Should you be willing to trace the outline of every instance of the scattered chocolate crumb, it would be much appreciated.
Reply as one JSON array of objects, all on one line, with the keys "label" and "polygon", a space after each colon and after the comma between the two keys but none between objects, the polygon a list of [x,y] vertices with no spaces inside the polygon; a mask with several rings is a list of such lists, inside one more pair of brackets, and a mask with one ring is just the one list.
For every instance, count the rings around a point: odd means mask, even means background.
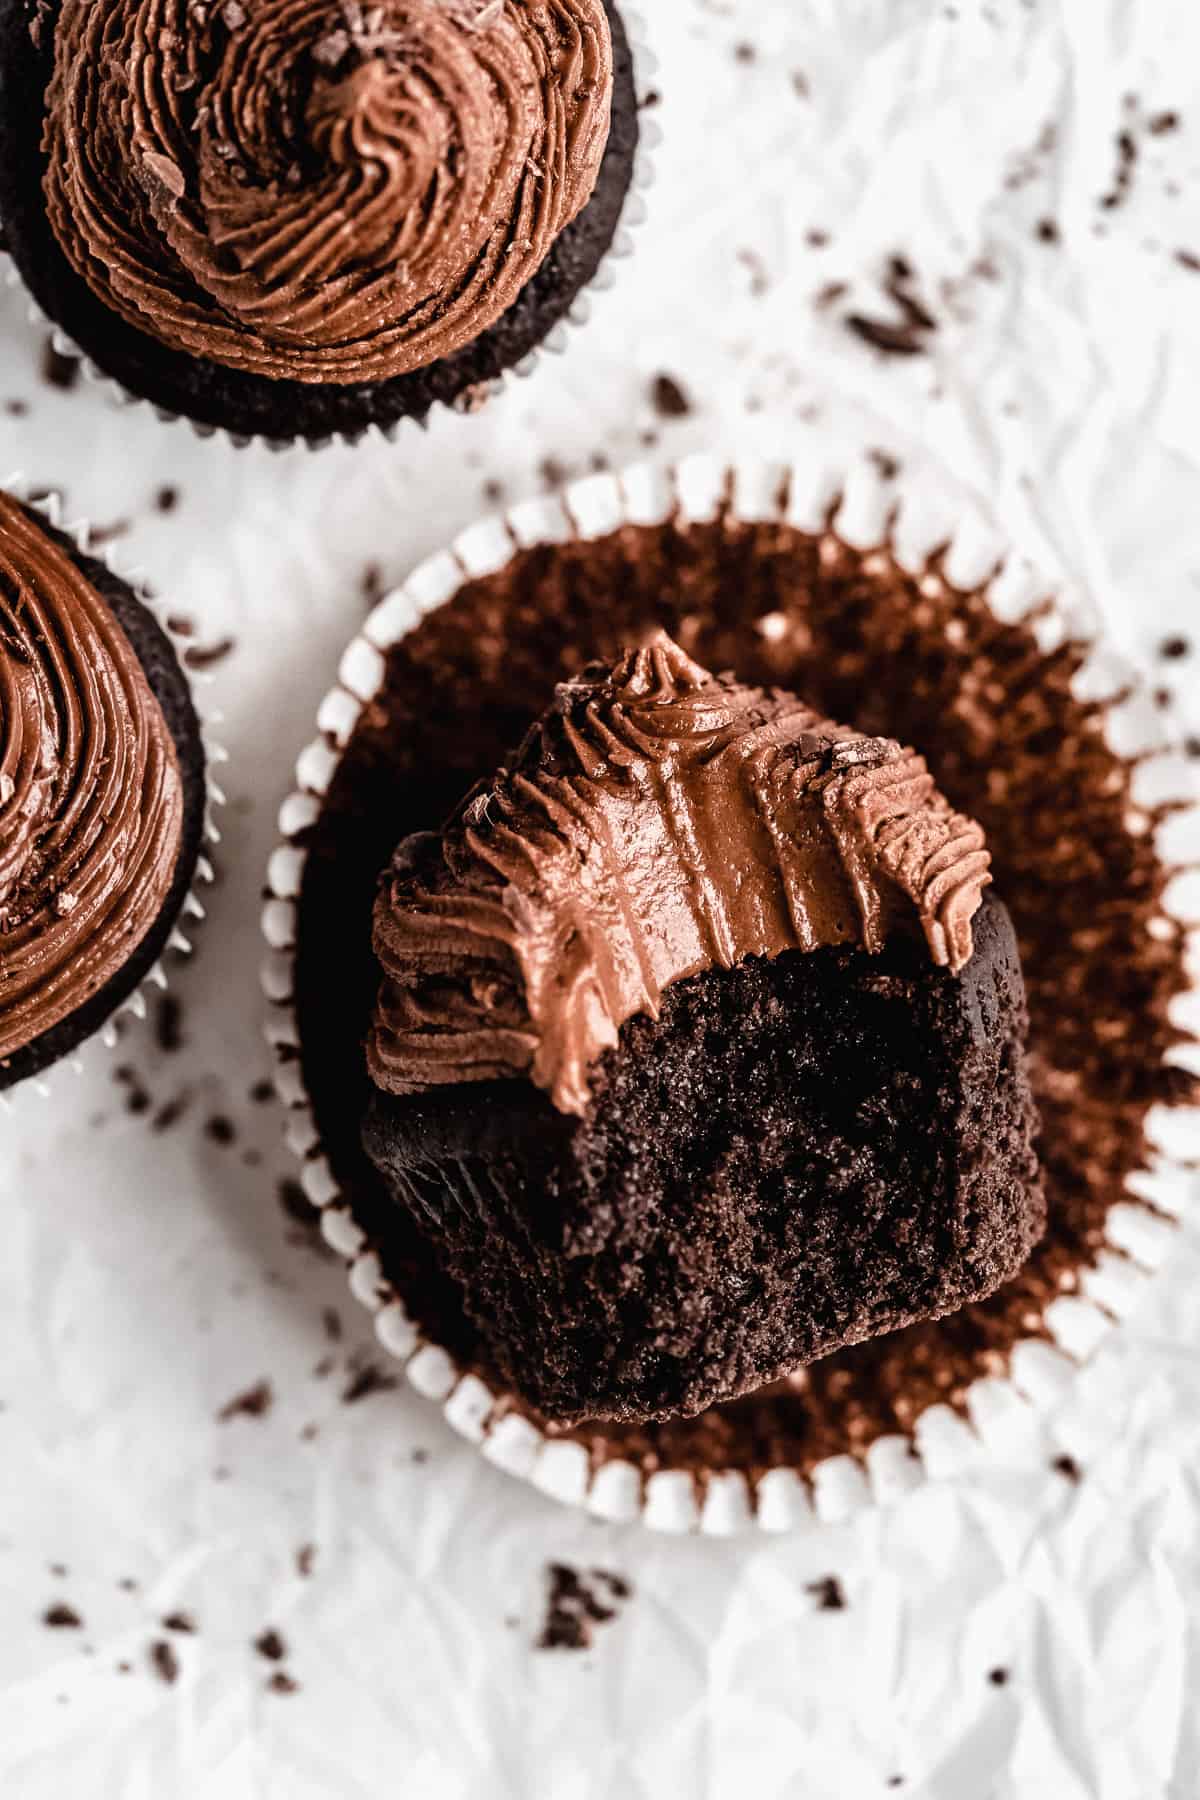
[{"label": "scattered chocolate crumb", "polygon": [[52,338],[48,337],[44,341],[41,364],[42,379],[49,385],[61,391],[71,391],[76,385],[81,375],[81,361],[79,357],[62,353],[56,347]]},{"label": "scattered chocolate crumb", "polygon": [[173,1127],[184,1114],[191,1100],[191,1092],[185,1089],[177,1095],[163,1104],[153,1116],[150,1122],[152,1132],[160,1134]]},{"label": "scattered chocolate crumb", "polygon": [[734,56],[736,61],[742,64],[751,64],[757,61],[757,51],[753,44],[742,40],[734,46]]},{"label": "scattered chocolate crumb", "polygon": [[10,398],[5,403],[5,410],[9,417],[18,418],[27,416],[29,411],[28,403],[20,398]]},{"label": "scattered chocolate crumb", "polygon": [[316,1553],[316,1546],[311,1543],[306,1543],[297,1549],[295,1558],[297,1573],[304,1578],[310,1577],[313,1571]]},{"label": "scattered chocolate crumb", "polygon": [[1165,710],[1171,706],[1173,699],[1172,691],[1164,687],[1159,687],[1153,691],[1153,703],[1160,709]]},{"label": "scattered chocolate crumb", "polygon": [[1180,126],[1180,116],[1175,110],[1167,110],[1152,115],[1147,122],[1147,129],[1151,135],[1160,136],[1175,132]]},{"label": "scattered chocolate crumb", "polygon": [[140,1586],[138,1582],[135,1578],[129,1577],[123,1577],[118,1580],[117,1585],[118,1589],[123,1592],[130,1593],[136,1592]]},{"label": "scattered chocolate crumb", "polygon": [[1116,167],[1111,188],[1102,196],[1099,204],[1106,211],[1114,210],[1123,204],[1131,189],[1139,153],[1137,141],[1132,131],[1123,127],[1116,135]]},{"label": "scattered chocolate crumb", "polygon": [[351,1404],[377,1393],[395,1390],[399,1384],[397,1378],[386,1373],[372,1362],[365,1362],[354,1374],[341,1395],[343,1404]]},{"label": "scattered chocolate crumb", "polygon": [[92,525],[88,532],[90,547],[100,548],[127,535],[133,522],[127,518],[119,518],[106,525]]},{"label": "scattered chocolate crumb", "polygon": [[862,341],[886,355],[911,356],[924,353],[928,347],[926,338],[937,329],[937,321],[914,292],[915,274],[907,259],[895,253],[889,260],[883,290],[900,314],[899,321],[893,322],[856,312],[848,315],[844,321],[847,328]]},{"label": "scattered chocolate crumb", "polygon": [[179,502],[179,490],[174,486],[167,483],[159,487],[155,495],[155,507],[160,513],[169,514],[175,510]]},{"label": "scattered chocolate crumb", "polygon": [[767,294],[770,288],[770,280],[764,260],[755,250],[743,248],[738,250],[736,254],[737,261],[747,270],[749,278],[749,289],[751,297],[760,298]]},{"label": "scattered chocolate crumb", "polygon": [[49,1573],[57,1579],[65,1579],[69,1573],[69,1569],[66,1564],[59,1562],[54,1562],[47,1565]]},{"label": "scattered chocolate crumb", "polygon": [[287,1648],[282,1635],[274,1628],[266,1628],[254,1639],[254,1647],[259,1655],[270,1661],[281,1662],[286,1658]]},{"label": "scattered chocolate crumb", "polygon": [[181,1634],[195,1634],[198,1628],[194,1617],[186,1611],[178,1610],[165,1615],[161,1622],[165,1630]]},{"label": "scattered chocolate crumb", "polygon": [[311,1442],[315,1440],[319,1434],[319,1426],[314,1422],[310,1421],[303,1426],[299,1434],[300,1441],[305,1442]]},{"label": "scattered chocolate crumb", "polygon": [[1200,254],[1184,249],[1180,249],[1175,252],[1174,259],[1178,265],[1191,272],[1200,272]]},{"label": "scattered chocolate crumb", "polygon": [[154,1671],[165,1684],[170,1685],[175,1683],[179,1674],[179,1661],[175,1650],[171,1643],[164,1639],[153,1641],[149,1649],[149,1660]]},{"label": "scattered chocolate crumb", "polygon": [[233,1143],[236,1137],[236,1129],[232,1121],[226,1115],[214,1114],[207,1119],[204,1126],[204,1134],[213,1143],[223,1146],[227,1146]]},{"label": "scattered chocolate crumb", "polygon": [[132,1663],[126,1660],[121,1660],[116,1663],[115,1668],[117,1673],[124,1675],[132,1673],[133,1667]]},{"label": "scattered chocolate crumb", "polygon": [[537,1647],[541,1649],[585,1650],[592,1644],[595,1625],[607,1623],[616,1617],[619,1603],[628,1600],[632,1593],[631,1584],[623,1577],[601,1569],[592,1569],[584,1574],[561,1562],[547,1564],[547,1609]]},{"label": "scattered chocolate crumb", "polygon": [[175,1053],[182,1048],[184,1041],[182,1029],[182,1009],[179,999],[169,992],[160,996],[157,1004],[155,1022],[155,1038],[159,1049],[166,1054]]},{"label": "scattered chocolate crumb", "polygon": [[812,228],[805,232],[805,241],[808,246],[815,249],[821,249],[827,247],[830,242],[829,232],[819,228]]},{"label": "scattered chocolate crumb", "polygon": [[901,464],[898,458],[881,448],[873,448],[868,451],[868,458],[877,470],[883,480],[888,481],[894,480],[900,472]]},{"label": "scattered chocolate crumb", "polygon": [[1174,635],[1164,640],[1159,647],[1159,655],[1166,660],[1178,660],[1188,656],[1191,648],[1190,642],[1184,635]]},{"label": "scattered chocolate crumb", "polygon": [[661,373],[654,378],[651,390],[652,403],[659,416],[665,419],[676,419],[688,416],[694,411],[690,397],[680,382],[669,374]]},{"label": "scattered chocolate crumb", "polygon": [[249,1090],[249,1098],[252,1103],[259,1105],[270,1103],[273,1099],[275,1091],[273,1082],[268,1078],[263,1078],[256,1081]]},{"label": "scattered chocolate crumb", "polygon": [[166,620],[167,629],[174,635],[185,638],[190,638],[195,632],[195,622],[186,615],[176,614],[168,614]]},{"label": "scattered chocolate crumb", "polygon": [[905,1781],[905,1776],[898,1774],[890,1776],[887,1784],[889,1788],[894,1789],[898,1788],[904,1785]]},{"label": "scattered chocolate crumb", "polygon": [[141,1115],[148,1111],[152,1103],[152,1098],[136,1070],[131,1065],[123,1064],[116,1067],[114,1071],[114,1079],[126,1089],[125,1105],[126,1109],[130,1114]]},{"label": "scattered chocolate crumb", "polygon": [[322,1324],[326,1338],[331,1342],[339,1342],[343,1336],[343,1328],[340,1314],[333,1306],[325,1306],[322,1311]]},{"label": "scattered chocolate crumb", "polygon": [[378,563],[372,562],[367,565],[363,572],[360,585],[364,602],[368,610],[373,609],[383,597],[386,589],[382,568]]},{"label": "scattered chocolate crumb", "polygon": [[830,309],[848,292],[848,284],[843,281],[833,281],[826,284],[815,294],[813,303],[816,310],[823,311]]},{"label": "scattered chocolate crumb", "polygon": [[498,505],[503,502],[505,495],[505,486],[500,480],[490,479],[483,484],[483,495],[486,502],[491,505]]},{"label": "scattered chocolate crumb", "polygon": [[651,109],[661,105],[661,93],[656,89],[648,89],[639,102],[640,109]]},{"label": "scattered chocolate crumb", "polygon": [[411,1459],[414,1465],[422,1466],[428,1463],[429,1459],[429,1454],[428,1450],[422,1447],[415,1447],[411,1454]]},{"label": "scattered chocolate crumb", "polygon": [[988,1673],[988,1680],[993,1686],[1000,1687],[1006,1685],[1009,1679],[1009,1670],[1003,1667],[995,1667]]},{"label": "scattered chocolate crumb", "polygon": [[335,1359],[332,1355],[328,1355],[318,1360],[312,1371],[313,1378],[320,1380],[327,1378],[336,1366]]},{"label": "scattered chocolate crumb", "polygon": [[47,1607],[42,1616],[42,1624],[53,1629],[79,1629],[83,1627],[83,1619],[74,1608],[64,1602],[57,1602]]},{"label": "scattered chocolate crumb", "polygon": [[268,1414],[274,1402],[273,1388],[269,1380],[263,1379],[229,1401],[216,1414],[218,1422],[228,1422],[236,1417],[261,1418]]},{"label": "scattered chocolate crumb", "polygon": [[1196,759],[1200,759],[1200,737],[1190,736],[1184,740],[1184,749],[1186,754],[1191,758]]},{"label": "scattered chocolate crumb", "polygon": [[1070,1454],[1064,1453],[1056,1457],[1052,1463],[1052,1469],[1073,1484],[1078,1484],[1082,1478],[1082,1470],[1079,1464]]},{"label": "scattered chocolate crumb", "polygon": [[216,665],[225,659],[235,648],[235,640],[231,637],[227,636],[210,645],[206,646],[191,644],[184,650],[183,661],[190,670],[205,670]]},{"label": "scattered chocolate crumb", "polygon": [[273,1673],[265,1684],[268,1691],[280,1695],[291,1695],[299,1691],[299,1684],[294,1677],[285,1671],[280,1670]]},{"label": "scattered chocolate crumb", "polygon": [[806,1584],[806,1591],[817,1601],[817,1609],[823,1611],[838,1611],[846,1609],[847,1603],[843,1587],[839,1579],[833,1575],[828,1575],[820,1579]]},{"label": "scattered chocolate crumb", "polygon": [[793,70],[791,78],[794,92],[801,98],[806,99],[810,97],[811,89],[808,78],[802,70]]},{"label": "scattered chocolate crumb", "polygon": [[1044,217],[1038,221],[1035,234],[1039,241],[1051,245],[1059,243],[1061,239],[1060,229],[1055,219]]}]

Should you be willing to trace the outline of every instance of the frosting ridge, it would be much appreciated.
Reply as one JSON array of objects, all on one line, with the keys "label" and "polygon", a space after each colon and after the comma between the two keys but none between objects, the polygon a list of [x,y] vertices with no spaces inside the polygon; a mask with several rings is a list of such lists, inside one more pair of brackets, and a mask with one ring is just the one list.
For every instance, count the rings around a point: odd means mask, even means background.
[{"label": "frosting ridge", "polygon": [[46,98],[45,191],[49,219],[67,259],[100,299],[131,324],[172,348],[257,376],[333,384],[384,381],[462,349],[506,311],[592,194],[608,137],[613,76],[611,33],[602,0],[147,0],[61,0],[55,27],[54,70]]},{"label": "frosting ridge", "polygon": [[656,1013],[664,987],[713,966],[728,967],[750,956],[852,943],[877,952],[893,929],[921,928],[933,962],[959,972],[972,955],[971,921],[991,874],[983,832],[944,800],[921,757],[889,740],[864,737],[830,722],[787,693],[756,689],[703,670],[661,632],[616,664],[562,685],[508,767],[468,798],[441,835],[402,843],[377,897],[373,939],[383,975],[367,1049],[370,1076],[387,1092],[417,1092],[446,1083],[529,1075],[565,1113],[586,1110],[590,1068],[631,1016]]},{"label": "frosting ridge", "polygon": [[0,493],[0,1058],[7,1057],[77,1010],[122,967],[149,930],[169,894],[182,841],[183,791],[175,745],[135,651],[108,605],[65,552],[16,501]]}]

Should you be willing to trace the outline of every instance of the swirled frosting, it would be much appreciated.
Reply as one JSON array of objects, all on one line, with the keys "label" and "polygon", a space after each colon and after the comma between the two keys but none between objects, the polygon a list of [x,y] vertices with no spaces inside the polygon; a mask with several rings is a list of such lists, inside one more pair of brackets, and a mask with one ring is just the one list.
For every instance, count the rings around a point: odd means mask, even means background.
[{"label": "swirled frosting", "polygon": [[51,225],[67,258],[100,300],[132,325],[174,349],[258,376],[334,384],[382,381],[425,366],[471,342],[507,310],[593,192],[610,127],[612,35],[600,0],[60,0],[44,132],[46,202]]},{"label": "swirled frosting", "polygon": [[442,835],[403,842],[376,898],[374,941],[383,976],[368,1044],[369,1073],[384,1091],[409,1094],[444,1084],[527,1075],[567,1114],[586,1110],[591,1066],[637,1013],[655,1016],[665,987],[711,967],[845,943],[878,952],[892,930],[921,931],[933,962],[959,972],[973,953],[971,922],[991,874],[981,827],[951,810],[920,756],[890,740],[864,737],[829,722],[786,693],[756,689],[704,671],[662,633],[609,669],[566,683],[507,768],[469,797]]},{"label": "swirled frosting", "polygon": [[183,789],[174,743],[133,647],[110,608],[67,554],[14,500],[0,493],[0,1059],[6,1058],[79,1009],[126,963],[160,912],[171,886],[183,836]]}]

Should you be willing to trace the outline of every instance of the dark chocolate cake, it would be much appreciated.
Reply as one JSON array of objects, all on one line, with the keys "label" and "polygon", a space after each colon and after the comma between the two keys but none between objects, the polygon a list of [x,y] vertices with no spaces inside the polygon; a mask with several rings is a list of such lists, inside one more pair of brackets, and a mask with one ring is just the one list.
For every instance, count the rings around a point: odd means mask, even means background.
[{"label": "dark chocolate cake", "polygon": [[206,800],[205,753],[189,684],[166,634],[127,584],[31,510],[0,494],[0,905],[0,1091],[47,1069],[98,1030],[133,992],[162,955],[193,881],[203,839]]},{"label": "dark chocolate cake", "polygon": [[[639,123],[629,42],[613,0],[563,0],[549,41],[544,13],[468,0],[454,9],[426,0],[393,0],[374,10],[330,0],[303,11],[263,0],[253,8],[176,0],[159,9],[142,0],[0,0],[0,215],[8,248],[39,306],[107,376],[166,411],[239,436],[318,440],[425,417],[435,403],[466,404],[539,346],[592,279],[612,244],[633,171]],[[535,117],[523,98],[534,83],[551,95]],[[140,161],[128,160],[132,108]]]},{"label": "dark chocolate cake", "polygon": [[436,1247],[503,1372],[527,1401],[557,1422],[692,1414],[766,1383],[836,1348],[983,1297],[1021,1265],[1045,1223],[1023,1046],[1027,1020],[1016,943],[1004,908],[992,905],[977,945],[974,930],[990,865],[980,828],[948,807],[916,753],[836,727],[790,695],[711,676],[659,632],[617,661],[564,685],[514,757],[460,807],[442,835],[402,842],[376,903],[375,942],[384,976],[366,1053],[373,1086],[366,1150]]},{"label": "dark chocolate cake", "polygon": [[[548,681],[567,678],[658,624],[708,667],[737,667],[744,680],[799,690],[826,714],[922,747],[943,793],[982,824],[1019,941],[1029,1005],[1032,1086],[1042,1122],[1037,1145],[1047,1194],[1048,1228],[1021,1271],[986,1300],[823,1357],[787,1386],[776,1384],[689,1420],[573,1427],[594,1463],[626,1457],[645,1471],[807,1468],[836,1453],[861,1453],[881,1434],[906,1434],[932,1402],[961,1406],[974,1379],[1005,1373],[1014,1344],[1046,1334],[1046,1307],[1078,1284],[1106,1245],[1106,1213],[1150,1155],[1145,1122],[1152,1107],[1194,1099],[1195,1081],[1165,1058],[1187,1035],[1170,1020],[1171,1001],[1188,987],[1184,931],[1162,909],[1171,870],[1156,852],[1154,831],[1129,828],[1135,765],[1106,742],[1103,702],[1077,697],[1073,683],[1087,648],[1069,641],[1044,652],[1031,620],[1003,623],[989,608],[986,590],[963,591],[946,580],[938,560],[913,575],[883,549],[868,553],[782,523],[741,524],[724,508],[714,523],[627,527],[607,538],[519,552],[500,573],[472,580],[389,651],[385,683],[344,750],[317,822],[303,835],[309,852],[299,907],[295,986],[304,1079],[325,1155],[355,1216],[419,1328],[460,1362],[504,1387],[457,1284],[440,1266],[425,1232],[393,1200],[360,1146],[371,1086],[361,1054],[379,984],[369,925],[380,873],[405,834],[437,830],[472,784],[498,766],[543,707]],[[1171,809],[1152,809],[1151,828]]]}]

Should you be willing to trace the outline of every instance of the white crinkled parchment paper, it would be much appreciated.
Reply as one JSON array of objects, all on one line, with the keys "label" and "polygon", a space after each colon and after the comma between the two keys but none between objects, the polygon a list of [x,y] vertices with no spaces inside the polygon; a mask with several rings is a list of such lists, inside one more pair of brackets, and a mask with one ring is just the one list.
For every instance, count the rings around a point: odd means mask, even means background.
[{"label": "white crinkled parchment paper", "polygon": [[[164,1053],[149,1020],[45,1103],[21,1093],[0,1123],[0,1795],[31,1800],[676,1800],[754,1793],[766,1800],[1150,1800],[1200,1795],[1200,1238],[1185,1224],[1168,1270],[1038,1436],[1016,1430],[883,1517],[776,1542],[672,1542],[594,1524],[496,1473],[409,1390],[352,1391],[381,1360],[334,1264],[321,1264],[279,1207],[278,1182],[291,1173],[274,1108],[251,1095],[268,1070],[257,983],[259,891],[277,803],[337,656],[366,609],[365,574],[387,585],[488,507],[489,481],[515,499],[592,462],[710,447],[784,455],[813,436],[939,459],[990,497],[1002,530],[1087,596],[1125,651],[1149,660],[1200,729],[1200,660],[1159,659],[1164,640],[1200,629],[1200,277],[1179,255],[1200,257],[1200,20],[1189,0],[954,0],[650,0],[662,145],[649,227],[584,335],[489,410],[358,452],[235,452],[38,376],[43,337],[17,293],[0,299],[0,463],[67,492],[67,514],[126,529],[123,544],[208,650],[232,638],[210,693],[230,755],[218,885],[194,963],[174,974],[185,1045]],[[635,1590],[585,1651],[538,1651],[547,1561],[618,1571]],[[894,254],[912,265],[906,288],[937,323],[911,357],[882,357],[845,326],[847,314],[900,322],[881,285]],[[690,416],[662,421],[649,393],[665,371],[692,397]],[[1109,208],[1123,128],[1137,150],[1122,203]],[[274,1399],[261,1415],[218,1413],[264,1380]],[[809,1586],[832,1574],[846,1605],[829,1611]],[[254,1648],[269,1626],[283,1637],[282,1662]],[[46,1626],[56,1604],[82,1623]]]}]

